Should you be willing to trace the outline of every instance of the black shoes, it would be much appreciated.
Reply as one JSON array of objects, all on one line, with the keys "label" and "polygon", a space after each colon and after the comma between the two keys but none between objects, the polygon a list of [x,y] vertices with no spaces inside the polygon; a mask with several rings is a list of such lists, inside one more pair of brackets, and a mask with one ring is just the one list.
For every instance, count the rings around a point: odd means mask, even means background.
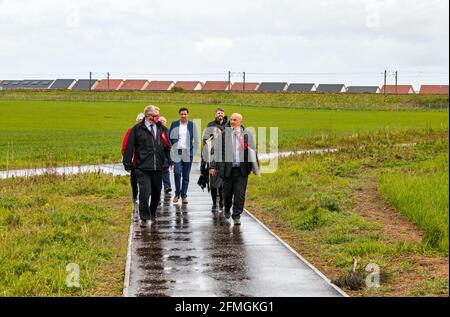
[{"label": "black shoes", "polygon": [[149,220],[141,219],[140,218],[139,224],[141,228],[146,228],[148,226],[149,222]]},{"label": "black shoes", "polygon": [[231,211],[229,210],[225,210],[224,212],[224,216],[226,219],[230,219],[231,215]]},{"label": "black shoes", "polygon": [[165,193],[168,194],[172,192],[172,188],[167,188],[166,190],[165,188]]}]

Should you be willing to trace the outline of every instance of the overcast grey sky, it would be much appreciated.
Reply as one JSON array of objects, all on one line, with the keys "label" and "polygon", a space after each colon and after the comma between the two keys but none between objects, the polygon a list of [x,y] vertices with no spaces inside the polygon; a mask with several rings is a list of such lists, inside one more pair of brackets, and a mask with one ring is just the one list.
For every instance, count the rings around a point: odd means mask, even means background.
[{"label": "overcast grey sky", "polygon": [[[248,81],[275,81],[359,84],[382,84],[382,70],[400,70],[400,83],[411,83],[417,86],[422,83],[447,84],[449,63],[449,0],[220,0],[75,0],[0,0],[0,79],[47,78],[86,78],[89,71],[97,72],[96,77],[103,77],[108,70],[116,78],[183,79],[215,80],[226,79],[226,71],[248,72]],[[299,73],[278,75],[252,73]],[[232,81],[241,81],[240,76],[236,74]]]}]

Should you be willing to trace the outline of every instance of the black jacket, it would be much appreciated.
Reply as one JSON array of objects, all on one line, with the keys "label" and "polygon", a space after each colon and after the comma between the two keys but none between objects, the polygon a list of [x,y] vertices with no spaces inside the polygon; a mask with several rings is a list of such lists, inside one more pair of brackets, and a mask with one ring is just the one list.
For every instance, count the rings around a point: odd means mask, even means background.
[{"label": "black jacket", "polygon": [[171,163],[170,154],[170,140],[169,145],[165,148],[162,136],[163,127],[157,125],[157,131],[156,140],[154,140],[144,121],[137,124],[132,128],[125,150],[123,157],[123,164],[125,168],[132,168],[132,160],[133,152],[135,152],[136,162],[136,168],[145,171],[162,171],[163,169],[165,158]]},{"label": "black jacket", "polygon": [[205,144],[206,140],[207,140],[211,137],[213,133],[213,129],[217,127],[218,128],[222,131],[224,130],[228,123],[228,118],[229,117],[225,116],[223,121],[222,124],[219,123],[215,120],[211,122],[207,125],[207,127],[203,136],[203,144]]},{"label": "black jacket", "polygon": [[[233,148],[231,140],[232,134],[230,124],[228,123],[219,138],[221,138],[221,142],[217,142],[214,148],[214,152],[213,159],[210,165],[210,169],[217,169],[218,175],[222,178],[228,178],[231,174],[233,167],[232,158],[231,160]],[[249,158],[249,149],[255,150],[255,143],[252,134],[246,131],[244,127],[242,127],[243,131],[244,141],[246,148],[244,151],[244,159],[239,165],[241,172],[242,176],[246,177],[250,175],[253,170],[253,164]],[[257,157],[255,153],[256,161],[257,163]]]}]

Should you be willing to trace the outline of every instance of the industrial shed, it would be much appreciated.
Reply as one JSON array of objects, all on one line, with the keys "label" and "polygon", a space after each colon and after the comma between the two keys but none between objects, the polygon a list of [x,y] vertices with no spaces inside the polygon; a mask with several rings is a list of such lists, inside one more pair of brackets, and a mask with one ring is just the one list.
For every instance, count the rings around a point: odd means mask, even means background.
[{"label": "industrial shed", "polygon": [[420,94],[439,95],[448,95],[449,93],[449,85],[422,85],[420,89]]},{"label": "industrial shed", "polygon": [[202,90],[207,92],[222,91],[228,91],[230,90],[230,86],[229,82],[225,81],[208,81],[203,85],[203,89]]},{"label": "industrial shed", "polygon": [[104,79],[99,82],[93,90],[98,91],[112,91],[119,90],[123,84],[124,82],[124,80],[118,79]]},{"label": "industrial shed", "polygon": [[168,91],[172,90],[175,84],[173,81],[151,81],[149,85],[144,89],[147,91],[160,91],[158,92]]},{"label": "industrial shed", "polygon": [[261,83],[259,88],[258,91],[261,92],[283,92],[287,91],[288,87],[288,83],[286,82],[265,82]]},{"label": "industrial shed", "polygon": [[56,79],[50,87],[49,89],[71,89],[76,82],[76,80],[74,79]]},{"label": "industrial shed", "polygon": [[181,89],[185,91],[201,91],[203,87],[203,84],[199,81],[179,81],[175,84],[174,89]]},{"label": "industrial shed", "polygon": [[89,90],[95,88],[99,81],[96,79],[90,79],[92,80],[86,79],[81,79],[77,81],[72,88],[72,90]]},{"label": "industrial shed", "polygon": [[347,89],[345,85],[343,84],[320,84],[317,88],[316,92],[321,93],[346,93],[347,91]]},{"label": "industrial shed", "polygon": [[348,93],[357,94],[379,94],[380,92],[380,88],[377,86],[349,86],[347,90]]},{"label": "industrial shed", "polygon": [[19,89],[20,83],[22,81],[18,80],[3,80],[0,86],[3,90],[18,89]]},{"label": "industrial shed", "polygon": [[287,91],[290,92],[305,93],[314,92],[317,90],[317,86],[315,84],[311,83],[294,83],[290,84]]},{"label": "industrial shed", "polygon": [[150,83],[148,80],[125,80],[118,90],[125,91],[136,91],[145,90],[145,88],[147,88]]},{"label": "industrial shed", "polygon": [[234,92],[253,92],[258,91],[260,85],[261,84],[252,82],[246,83],[241,82],[237,82],[233,84],[232,85],[231,90]]},{"label": "industrial shed", "polygon": [[415,94],[415,91],[412,85],[385,85],[387,86],[382,86],[381,91],[381,93],[392,94]]}]

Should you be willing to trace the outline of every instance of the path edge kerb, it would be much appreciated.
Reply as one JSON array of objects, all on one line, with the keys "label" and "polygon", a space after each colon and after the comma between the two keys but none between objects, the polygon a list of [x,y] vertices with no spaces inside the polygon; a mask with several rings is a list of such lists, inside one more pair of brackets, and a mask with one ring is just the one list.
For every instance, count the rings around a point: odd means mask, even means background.
[{"label": "path edge kerb", "polygon": [[267,231],[273,236],[285,247],[296,256],[318,275],[331,287],[338,292],[341,296],[346,297],[351,297],[337,286],[331,282],[331,280],[327,277],[320,271],[302,256],[288,244],[278,236],[270,229],[255,216],[247,209],[245,207],[244,211],[253,219]]},{"label": "path edge kerb", "polygon": [[131,222],[130,226],[128,239],[127,254],[127,258],[125,268],[124,287],[122,295],[122,297],[130,297],[129,294],[130,279],[131,267],[131,247],[132,239],[134,228],[134,212],[132,209],[131,216]]}]

